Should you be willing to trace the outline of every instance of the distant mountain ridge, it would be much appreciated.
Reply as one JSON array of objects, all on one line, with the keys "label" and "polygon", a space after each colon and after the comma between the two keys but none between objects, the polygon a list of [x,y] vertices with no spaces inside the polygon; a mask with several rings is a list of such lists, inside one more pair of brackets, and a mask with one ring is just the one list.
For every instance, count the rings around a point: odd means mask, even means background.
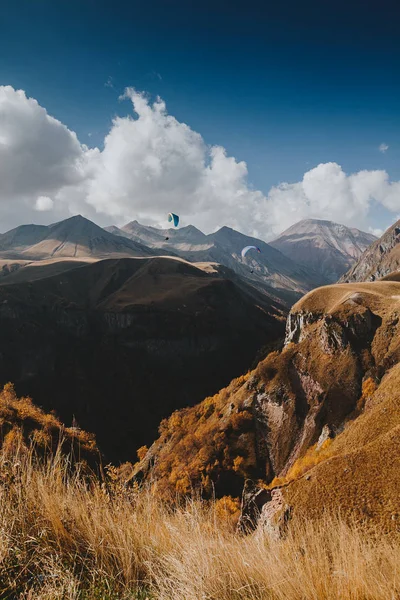
[{"label": "distant mountain ridge", "polygon": [[359,258],[366,249],[371,244],[377,239],[374,235],[327,220],[307,219],[299,222],[290,227],[269,245],[279,250],[285,255],[306,267],[311,268],[319,274],[325,284],[336,282]]},{"label": "distant mountain ridge", "polygon": [[362,254],[357,262],[348,272],[344,274],[340,281],[346,283],[354,282],[373,281],[385,277],[394,272],[400,270],[400,220],[398,220],[378,239]]},{"label": "distant mountain ridge", "polygon": [[0,257],[7,258],[19,258],[36,260],[45,258],[70,257],[78,258],[90,256],[102,258],[118,255],[133,256],[151,256],[157,253],[140,243],[113,235],[89,220],[79,215],[72,217],[48,226],[38,225],[23,225],[0,235]]},{"label": "distant mountain ridge", "polygon": [[[206,235],[192,225],[178,229],[158,229],[140,224],[135,220],[120,228],[112,226],[105,229],[108,231],[154,248],[168,249],[190,262],[215,262],[225,266],[258,287],[271,288],[276,295],[291,304],[303,294],[323,283],[320,277],[315,273],[305,268],[284,255],[280,251],[263,241],[243,234],[228,227],[223,227],[213,234]],[[261,253],[249,253],[244,260],[240,251],[247,245],[253,245],[261,248]]]}]

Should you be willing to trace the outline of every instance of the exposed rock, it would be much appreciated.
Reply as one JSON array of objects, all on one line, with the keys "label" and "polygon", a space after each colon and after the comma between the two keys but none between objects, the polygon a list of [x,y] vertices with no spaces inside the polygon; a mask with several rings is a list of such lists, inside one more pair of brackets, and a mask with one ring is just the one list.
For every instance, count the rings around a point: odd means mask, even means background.
[{"label": "exposed rock", "polygon": [[381,238],[372,244],[360,257],[357,263],[346,273],[342,277],[339,281],[345,283],[367,281],[374,281],[400,269],[400,219],[384,233]]},{"label": "exposed rock", "polygon": [[271,491],[271,498],[263,504],[259,521],[258,526],[263,532],[267,532],[272,538],[277,540],[281,538],[285,535],[292,511],[291,507],[287,504],[280,488],[276,488]]},{"label": "exposed rock", "polygon": [[336,351],[344,349],[348,343],[347,337],[344,328],[330,317],[328,316],[323,319],[320,331],[321,347],[324,352],[328,354],[334,354]]},{"label": "exposed rock", "polygon": [[329,439],[332,437],[332,433],[328,425],[324,425],[324,426],[320,435],[318,439],[317,445],[317,449],[320,449],[323,444]]},{"label": "exposed rock", "polygon": [[272,499],[271,491],[257,486],[252,480],[247,479],[244,484],[241,505],[241,512],[237,527],[238,532],[247,533],[252,531],[256,528],[260,518],[262,507]]},{"label": "exposed rock", "polygon": [[310,312],[306,313],[301,311],[299,312],[293,312],[291,311],[288,316],[286,323],[286,332],[284,344],[284,347],[291,343],[297,343],[301,342],[304,338],[306,334],[307,326],[314,323],[318,320],[319,316]]},{"label": "exposed rock", "polygon": [[259,487],[249,480],[246,480],[243,491],[241,507],[241,513],[237,528],[240,533],[249,533],[257,529],[265,533],[266,532],[274,539],[279,539],[285,534],[291,513],[291,508],[287,504],[280,488],[275,488],[271,490]]}]

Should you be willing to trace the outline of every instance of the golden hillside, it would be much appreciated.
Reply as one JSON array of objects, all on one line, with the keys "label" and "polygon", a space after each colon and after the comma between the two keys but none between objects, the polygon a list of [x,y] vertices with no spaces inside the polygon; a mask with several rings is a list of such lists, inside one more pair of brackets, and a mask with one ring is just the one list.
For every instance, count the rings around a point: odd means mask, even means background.
[{"label": "golden hillside", "polygon": [[327,510],[340,510],[346,516],[374,525],[379,523],[387,530],[396,530],[398,526],[397,498],[400,487],[400,470],[398,432],[400,425],[400,281],[389,281],[326,286],[309,293],[293,307],[288,319],[285,345],[282,351],[269,354],[252,373],[233,381],[229,387],[195,407],[175,413],[160,426],[160,437],[147,453],[143,451],[135,471],[137,477],[151,480],[161,494],[176,493],[190,494],[197,488],[204,495],[238,495],[247,477],[257,482],[260,488],[267,487],[263,511],[272,522],[288,510],[294,519],[299,515],[320,516]]}]

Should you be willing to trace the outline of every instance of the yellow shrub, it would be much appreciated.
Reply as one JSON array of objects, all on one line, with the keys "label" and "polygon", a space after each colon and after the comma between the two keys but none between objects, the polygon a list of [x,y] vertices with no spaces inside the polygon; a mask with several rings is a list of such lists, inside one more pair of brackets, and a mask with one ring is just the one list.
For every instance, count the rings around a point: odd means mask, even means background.
[{"label": "yellow shrub", "polygon": [[216,500],[214,506],[215,514],[219,521],[224,522],[232,528],[236,527],[240,514],[241,503],[239,498],[235,498],[231,496],[225,496],[221,498]]},{"label": "yellow shrub", "polygon": [[146,445],[142,445],[137,451],[137,454],[139,461],[142,461],[146,455],[148,451],[148,447]]}]

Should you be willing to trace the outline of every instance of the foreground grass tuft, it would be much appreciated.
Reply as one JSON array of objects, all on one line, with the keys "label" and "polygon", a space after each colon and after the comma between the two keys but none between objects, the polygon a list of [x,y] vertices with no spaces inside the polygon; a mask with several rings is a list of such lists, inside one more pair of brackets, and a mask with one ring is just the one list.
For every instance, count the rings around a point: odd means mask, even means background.
[{"label": "foreground grass tuft", "polygon": [[289,531],[284,539],[276,542],[260,531],[246,537],[236,535],[231,517],[235,510],[234,500],[230,499],[225,504],[190,501],[174,509],[158,500],[146,489],[125,489],[112,477],[103,483],[76,468],[59,452],[47,459],[36,458],[34,451],[21,453],[16,449],[14,456],[0,452],[0,598],[32,600],[201,600],[297,600],[304,599],[329,600],[386,600],[400,596],[400,546],[398,538],[367,534],[342,522],[339,518],[327,517],[317,522],[304,522]]}]

